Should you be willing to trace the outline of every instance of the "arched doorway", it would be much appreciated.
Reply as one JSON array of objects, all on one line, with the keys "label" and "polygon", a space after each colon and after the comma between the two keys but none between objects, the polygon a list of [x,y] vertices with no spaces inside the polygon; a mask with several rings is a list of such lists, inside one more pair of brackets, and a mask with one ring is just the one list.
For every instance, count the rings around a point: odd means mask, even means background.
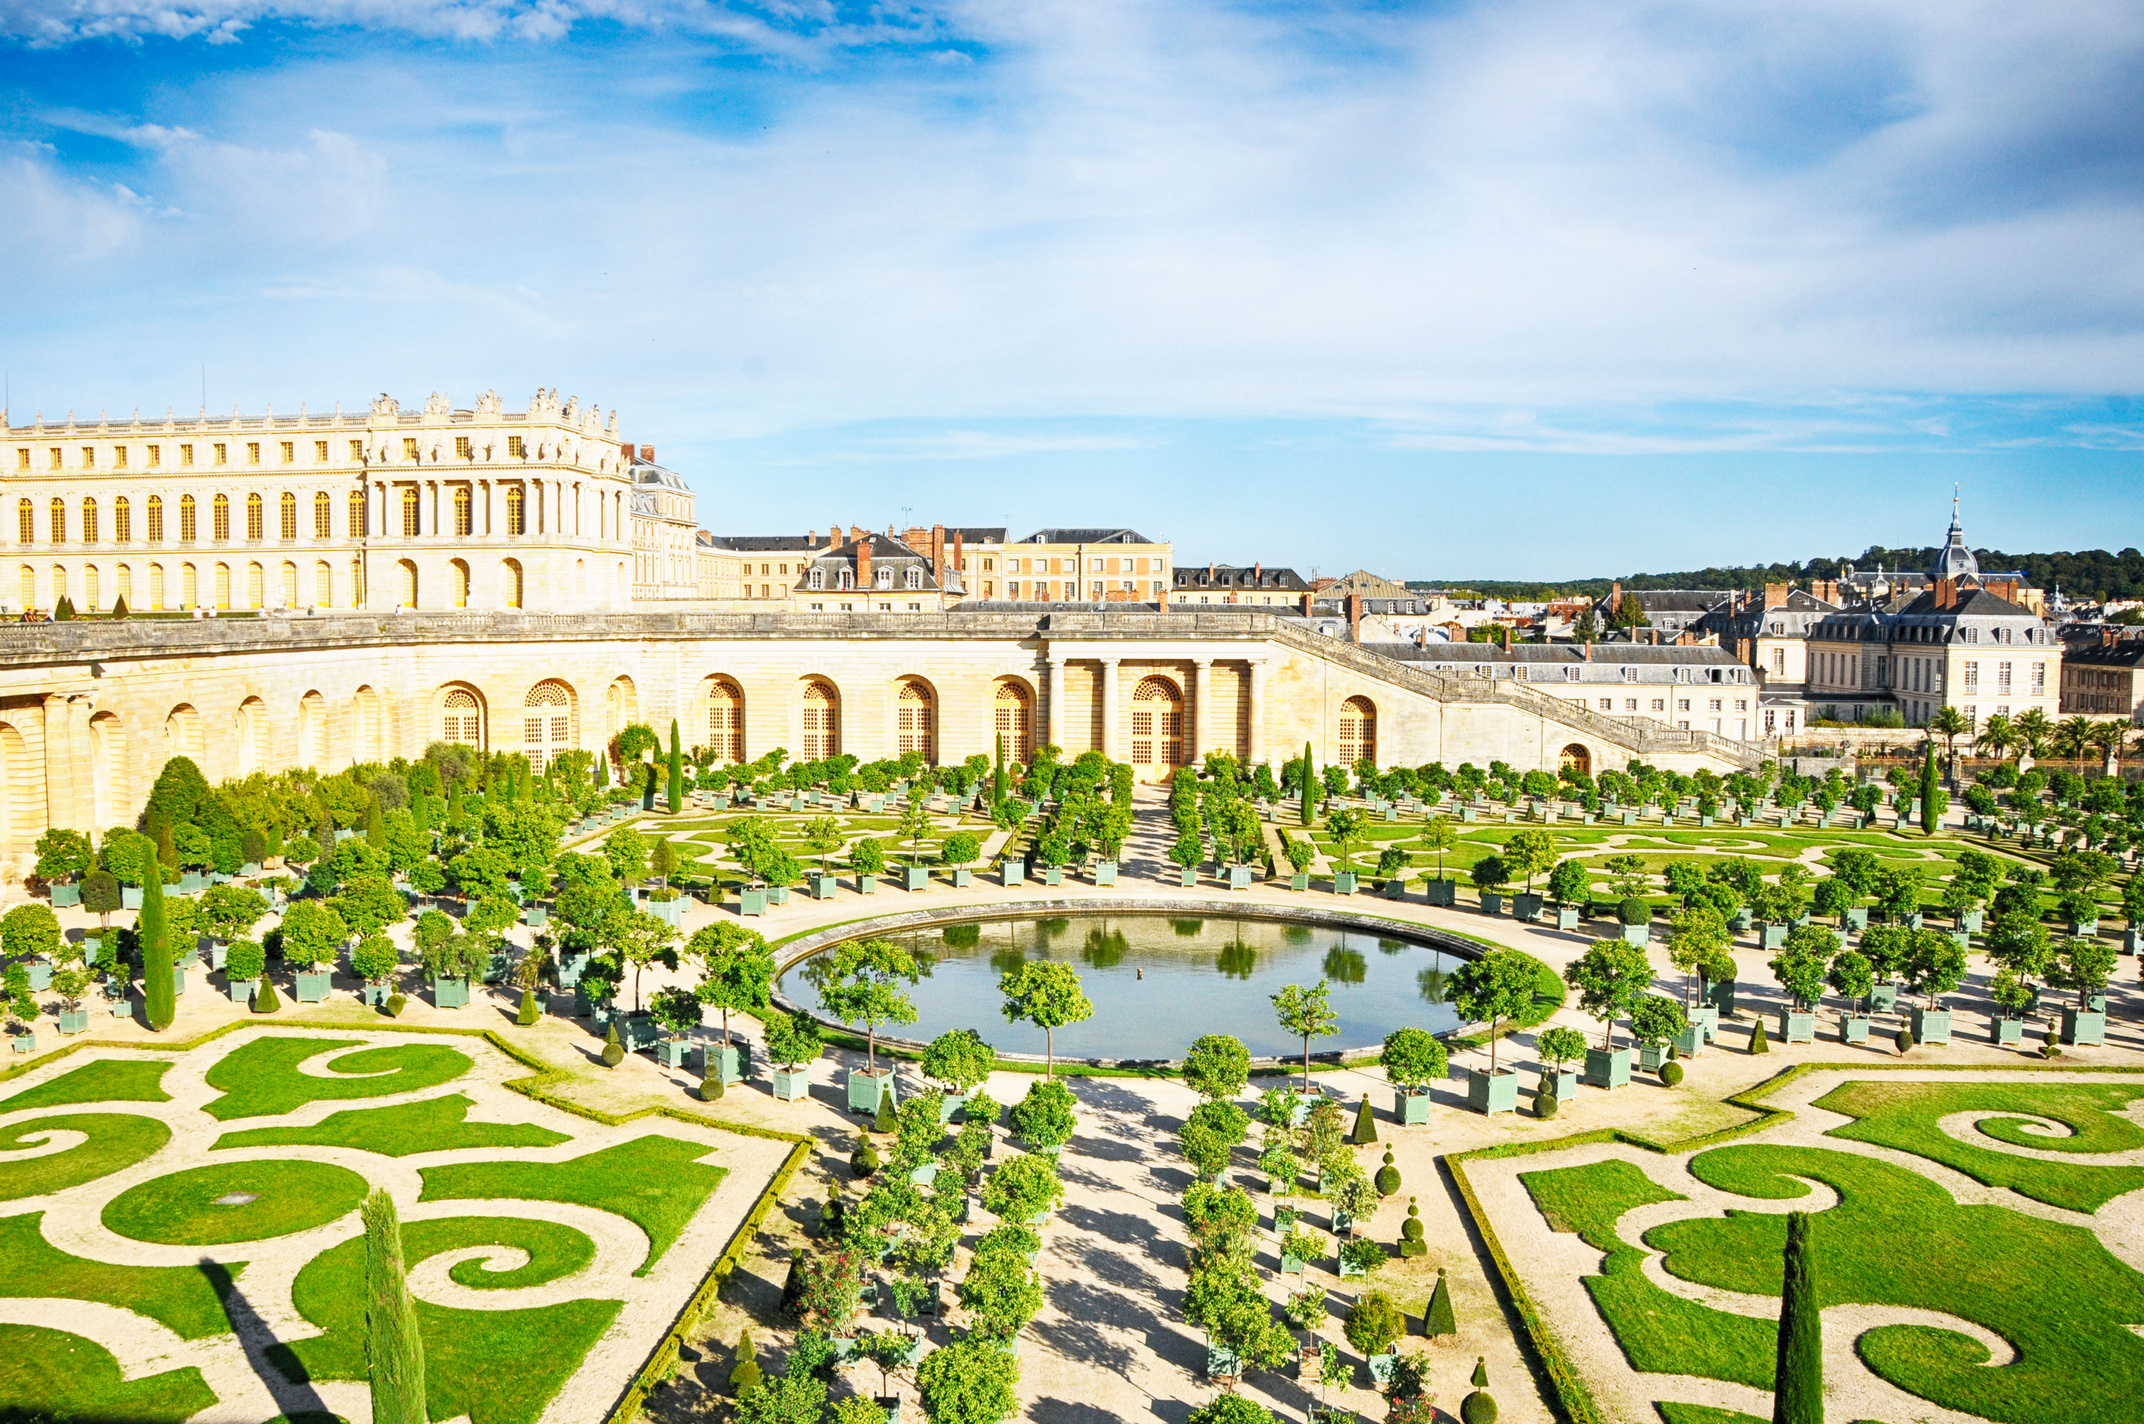
[{"label": "arched doorway", "polygon": [[353,699],[353,730],[352,763],[378,762],[383,760],[381,700],[377,691],[368,685],[358,688]]},{"label": "arched doorway", "polygon": [[1135,689],[1132,701],[1132,762],[1135,767],[1167,770],[1184,764],[1182,693],[1175,683],[1164,677],[1150,676],[1142,679]]},{"label": "arched doorway", "polygon": [[570,688],[557,680],[547,680],[531,688],[525,700],[524,733],[524,752],[534,773],[542,774],[552,756],[576,746],[575,705]]},{"label": "arched doorway", "polygon": [[1367,698],[1358,696],[1347,699],[1341,706],[1339,721],[1340,764],[1350,770],[1361,760],[1376,761],[1376,715],[1374,706]]},{"label": "arched doorway", "polygon": [[32,760],[26,739],[13,723],[0,723],[0,774],[4,774],[4,781],[0,781],[0,812],[4,812],[4,823],[0,823],[0,835],[7,850],[28,852],[45,829],[43,769],[40,758]]},{"label": "arched doorway", "polygon": [[630,677],[618,676],[606,689],[605,728],[606,740],[615,736],[627,726],[639,720],[636,686]]},{"label": "arched doorway", "polygon": [[267,769],[268,729],[265,703],[257,697],[245,699],[238,710],[236,721],[238,774],[242,777]]},{"label": "arched doorway", "polygon": [[181,756],[187,757],[200,767],[205,755],[205,739],[201,719],[196,709],[191,704],[179,704],[168,713],[164,726],[166,759]]},{"label": "arched doorway", "polygon": [[480,700],[473,691],[465,687],[451,687],[446,692],[441,703],[441,739],[447,742],[467,745],[480,751],[484,749],[484,717]]},{"label": "arched doorway", "polygon": [[744,699],[741,689],[733,682],[725,678],[716,678],[710,683],[708,693],[708,743],[719,763],[738,764],[744,763]]},{"label": "arched doorway", "polygon": [[931,689],[919,680],[909,678],[901,683],[898,698],[898,727],[897,754],[921,753],[926,764],[935,765],[935,700]]},{"label": "arched doorway", "polygon": [[840,754],[840,712],[838,695],[832,685],[822,680],[806,681],[802,690],[802,759],[809,761],[824,761]]},{"label": "arched doorway", "polygon": [[1564,747],[1559,755],[1559,771],[1572,771],[1583,776],[1591,776],[1591,756],[1587,748],[1580,744],[1569,744]]},{"label": "arched doorway", "polygon": [[398,562],[397,566],[400,577],[400,606],[415,609],[418,605],[418,572],[416,564],[412,561],[405,559]]},{"label": "arched doorway", "polygon": [[328,766],[327,711],[325,699],[316,689],[302,695],[299,706],[299,766],[319,771]]},{"label": "arched doorway", "polygon": [[1005,755],[1008,761],[1024,765],[1029,763],[1031,756],[1032,699],[1026,688],[1013,681],[1000,681],[996,686],[993,699],[993,731],[1003,739]]},{"label": "arched doorway", "polygon": [[126,767],[126,740],[122,722],[116,714],[107,711],[95,713],[89,722],[93,815],[97,826],[110,826],[119,819],[119,807],[127,804]]}]

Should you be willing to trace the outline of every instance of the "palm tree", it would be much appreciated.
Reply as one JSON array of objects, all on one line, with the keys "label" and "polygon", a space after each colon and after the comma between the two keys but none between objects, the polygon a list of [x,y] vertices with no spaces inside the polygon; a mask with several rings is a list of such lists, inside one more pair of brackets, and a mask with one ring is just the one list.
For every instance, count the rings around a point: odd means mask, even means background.
[{"label": "palm tree", "polygon": [[2131,725],[2118,719],[2095,721],[2088,731],[2086,741],[2105,759],[2112,759],[2119,756],[2124,741]]},{"label": "palm tree", "polygon": [[1999,758],[2019,746],[2019,739],[2011,719],[2002,713],[1991,714],[1976,732],[1976,748]]},{"label": "palm tree", "polygon": [[1953,705],[1945,704],[1934,713],[1928,724],[1929,731],[1944,738],[1947,746],[1946,763],[1953,768],[1952,774],[1955,778],[1955,743],[1957,738],[1968,733],[1972,728],[1960,709]]},{"label": "palm tree", "polygon": [[2090,741],[2092,720],[2082,715],[2074,715],[2062,720],[2056,728],[2052,736],[2053,750],[2066,759],[2081,760]]},{"label": "palm tree", "polygon": [[2053,733],[2053,725],[2045,713],[2038,708],[2030,708],[2015,720],[2015,730],[2025,753],[2037,760],[2043,746],[2049,742]]}]

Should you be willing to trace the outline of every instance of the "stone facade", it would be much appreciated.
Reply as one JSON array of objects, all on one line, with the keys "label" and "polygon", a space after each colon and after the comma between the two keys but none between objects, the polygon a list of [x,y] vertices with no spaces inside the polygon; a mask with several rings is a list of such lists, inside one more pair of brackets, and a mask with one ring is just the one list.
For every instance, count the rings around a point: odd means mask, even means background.
[{"label": "stone facade", "polygon": [[0,845],[19,858],[48,824],[90,829],[133,822],[165,758],[191,756],[212,781],[302,765],[323,769],[419,753],[436,739],[526,753],[537,766],[563,749],[600,747],[626,723],[679,724],[686,744],[713,746],[722,760],[750,760],[778,746],[807,759],[847,752],[869,760],[915,747],[940,764],[991,751],[1000,732],[1017,759],[1046,737],[1072,755],[1092,747],[1135,765],[1142,780],[1161,781],[1208,749],[1276,763],[1309,742],[1323,761],[1350,763],[1366,755],[1381,765],[1505,761],[1519,767],[1618,766],[1633,757],[1687,771],[1753,765],[1754,750],[1708,733],[1644,727],[1595,713],[1511,678],[1440,674],[1315,634],[1263,612],[824,614],[438,614],[0,625]]}]

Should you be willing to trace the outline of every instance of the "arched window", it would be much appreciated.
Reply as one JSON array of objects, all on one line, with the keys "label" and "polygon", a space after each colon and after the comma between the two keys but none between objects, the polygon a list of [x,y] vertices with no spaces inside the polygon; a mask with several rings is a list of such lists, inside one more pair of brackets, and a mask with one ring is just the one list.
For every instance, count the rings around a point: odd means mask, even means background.
[{"label": "arched window", "polygon": [[261,496],[257,493],[249,493],[246,498],[246,537],[248,541],[258,542],[264,537],[263,504]]},{"label": "arched window", "polygon": [[453,489],[453,507],[454,531],[457,536],[469,537],[473,530],[473,512],[471,487],[465,484],[458,484]]},{"label": "arched window", "polygon": [[327,539],[331,537],[332,499],[326,491],[317,491],[313,499],[314,535],[317,539]]},{"label": "arched window", "polygon": [[318,691],[309,691],[301,697],[299,708],[299,762],[301,766],[319,770],[327,765],[327,710],[325,700]]},{"label": "arched window", "polygon": [[231,538],[230,505],[227,496],[220,494],[213,496],[212,509],[212,539],[218,542],[227,542]]},{"label": "arched window", "polygon": [[525,700],[524,731],[524,750],[533,771],[542,774],[550,757],[574,746],[574,705],[570,691],[558,681],[547,681],[532,687]]},{"label": "arched window", "polygon": [[194,543],[197,538],[197,508],[195,498],[190,494],[181,496],[179,512],[179,540],[183,543]]},{"label": "arched window", "polygon": [[298,525],[299,509],[297,496],[292,492],[286,491],[281,494],[279,502],[279,535],[282,540],[293,541],[298,538]]},{"label": "arched window", "polygon": [[160,496],[153,495],[148,498],[145,511],[146,517],[146,539],[152,543],[160,543],[164,538],[163,502]]},{"label": "arched window", "polygon": [[521,485],[509,485],[506,491],[506,502],[507,534],[516,536],[525,535],[526,530],[525,492]]},{"label": "arched window", "polygon": [[1591,756],[1587,748],[1579,744],[1569,744],[1564,747],[1559,755],[1559,769],[1573,771],[1582,775],[1590,775]]},{"label": "arched window", "polygon": [[1026,690],[1017,683],[999,682],[993,698],[994,732],[1004,740],[1004,752],[1008,760],[1025,765],[1030,761],[1031,700]]},{"label": "arched window", "polygon": [[239,776],[246,776],[265,769],[268,746],[268,730],[265,704],[258,697],[249,697],[241,703],[236,718],[236,751]]},{"label": "arched window", "polygon": [[405,559],[398,562],[397,566],[401,580],[400,606],[415,609],[418,605],[418,569],[413,561]]},{"label": "arched window", "polygon": [[839,705],[834,690],[826,683],[814,680],[805,684],[802,694],[803,728],[803,759],[810,761],[826,760],[839,755]]},{"label": "arched window", "polygon": [[708,705],[708,729],[709,743],[718,761],[731,764],[741,764],[744,760],[744,697],[736,684],[726,679],[717,678],[710,686]]},{"label": "arched window", "polygon": [[349,566],[350,606],[359,607],[364,605],[367,597],[364,576],[364,568],[361,560],[352,559]]},{"label": "arched window", "polygon": [[413,486],[405,486],[401,491],[401,532],[404,537],[417,537],[421,528],[421,508],[419,490]]},{"label": "arched window", "polygon": [[383,759],[381,700],[378,692],[367,684],[357,689],[352,699],[354,742],[352,761],[378,761]]},{"label": "arched window", "polygon": [[1142,678],[1133,695],[1132,732],[1132,763],[1141,766],[1174,767],[1184,764],[1182,696],[1175,684],[1164,677]]},{"label": "arched window", "polygon": [[81,502],[81,538],[84,543],[91,545],[99,541],[99,512],[97,502],[94,498],[86,497]]},{"label": "arched window", "polygon": [[187,562],[182,568],[182,608],[189,610],[198,606],[198,573],[195,565]]},{"label": "arched window", "polygon": [[921,753],[927,764],[935,764],[934,731],[934,700],[931,690],[921,682],[910,680],[901,684],[898,700],[898,753],[904,755],[911,752]]},{"label": "arched window", "polygon": [[163,610],[166,606],[165,574],[162,565],[153,563],[149,567],[149,606],[154,610]]},{"label": "arched window", "polygon": [[451,579],[452,605],[457,608],[467,608],[470,576],[468,565],[457,558],[451,561],[449,566]]},{"label": "arched window", "polygon": [[200,765],[205,755],[205,737],[201,716],[191,704],[180,704],[168,714],[164,726],[167,758],[185,755]]},{"label": "arched window", "polygon": [[85,567],[83,580],[84,600],[84,609],[92,613],[99,611],[101,594],[100,583],[100,573],[98,567],[92,564]]},{"label": "arched window", "polygon": [[321,607],[333,607],[333,574],[331,564],[325,560],[318,560],[316,566],[315,605]]},{"label": "arched window", "polygon": [[295,562],[285,561],[282,566],[281,575],[281,605],[287,608],[294,608],[300,604],[299,570]]},{"label": "arched window", "polygon": [[37,607],[37,580],[34,567],[25,563],[20,569],[19,588],[22,609],[26,611]]},{"label": "arched window", "polygon": [[113,501],[113,541],[122,544],[131,542],[131,510],[129,498],[119,495]]},{"label": "arched window", "polygon": [[64,565],[54,564],[51,569],[52,600],[55,610],[60,599],[66,596],[68,591],[68,574]]},{"label": "arched window", "polygon": [[56,545],[65,543],[67,539],[67,505],[64,497],[54,496],[49,503],[49,541]]},{"label": "arched window", "polygon": [[219,562],[214,566],[213,579],[214,606],[221,611],[230,609],[231,587],[231,577],[229,567]]},{"label": "arched window", "polygon": [[257,562],[248,564],[247,579],[247,590],[248,608],[259,609],[264,605],[264,571],[262,565]]},{"label": "arched window", "polygon": [[1339,721],[1340,765],[1351,769],[1359,760],[1368,759],[1374,763],[1376,759],[1376,717],[1373,704],[1365,697],[1348,698],[1341,706]]},{"label": "arched window", "polygon": [[481,750],[483,746],[483,721],[481,708],[476,696],[466,688],[453,688],[447,692],[442,704],[442,739],[448,742],[465,744]]},{"label": "arched window", "polygon": [[28,497],[18,498],[18,542],[23,545],[35,544],[34,504]]},{"label": "arched window", "polygon": [[124,600],[130,609],[136,606],[131,576],[131,567],[123,563],[116,566],[115,589],[116,600]]},{"label": "arched window", "polygon": [[523,569],[517,560],[509,559],[503,562],[501,570],[505,607],[520,609],[523,605],[524,590]]},{"label": "arched window", "polygon": [[346,536],[353,541],[366,537],[368,514],[366,493],[362,490],[353,490],[348,495]]}]

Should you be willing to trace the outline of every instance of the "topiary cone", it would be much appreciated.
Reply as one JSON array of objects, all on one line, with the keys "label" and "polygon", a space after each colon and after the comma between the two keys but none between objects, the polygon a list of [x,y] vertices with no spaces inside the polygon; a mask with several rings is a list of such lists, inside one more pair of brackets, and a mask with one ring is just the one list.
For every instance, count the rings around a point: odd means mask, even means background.
[{"label": "topiary cone", "polygon": [[1380,1196],[1390,1196],[1397,1192],[1402,1184],[1400,1175],[1395,1167],[1393,1153],[1388,1149],[1383,1153],[1382,1164],[1373,1177],[1374,1185]]},{"label": "topiary cone", "polygon": [[537,1023],[541,1013],[532,988],[525,988],[516,1019],[517,1026],[528,1027]]},{"label": "topiary cone", "polygon": [[756,1350],[753,1343],[750,1330],[746,1329],[741,1335],[733,1359],[733,1367],[728,1379],[734,1391],[741,1393],[744,1389],[762,1382],[762,1373],[756,1362]]},{"label": "topiary cone", "polygon": [[872,1130],[882,1134],[891,1134],[896,1129],[896,1119],[890,1083],[882,1083]]},{"label": "topiary cone", "polygon": [[601,1060],[606,1067],[614,1068],[623,1062],[624,1050],[618,1033],[616,1021],[614,1018],[609,1024],[605,1045],[601,1053]]},{"label": "topiary cone", "polygon": [[1358,1146],[1376,1143],[1379,1139],[1369,1096],[1366,1092],[1359,1107],[1354,1126],[1349,1138],[1350,1143]]},{"label": "topiary cone", "polygon": [[1439,1268],[1437,1281],[1424,1312],[1424,1334],[1432,1339],[1456,1335],[1456,1321],[1445,1270]]},{"label": "topiary cone", "polygon": [[264,976],[261,980],[259,990],[253,1001],[253,1009],[259,1013],[271,1013],[277,1011],[281,1006],[272,980]]},{"label": "topiary cone", "polygon": [[1769,1043],[1764,1019],[1759,1018],[1752,1032],[1748,1052],[1753,1055],[1768,1053]]},{"label": "topiary cone", "polygon": [[1494,1424],[1498,1413],[1497,1407],[1492,1397],[1485,1392],[1488,1380],[1484,1357],[1478,1357],[1476,1368],[1470,1380],[1476,1389],[1463,1399],[1460,1412],[1462,1424]]}]

